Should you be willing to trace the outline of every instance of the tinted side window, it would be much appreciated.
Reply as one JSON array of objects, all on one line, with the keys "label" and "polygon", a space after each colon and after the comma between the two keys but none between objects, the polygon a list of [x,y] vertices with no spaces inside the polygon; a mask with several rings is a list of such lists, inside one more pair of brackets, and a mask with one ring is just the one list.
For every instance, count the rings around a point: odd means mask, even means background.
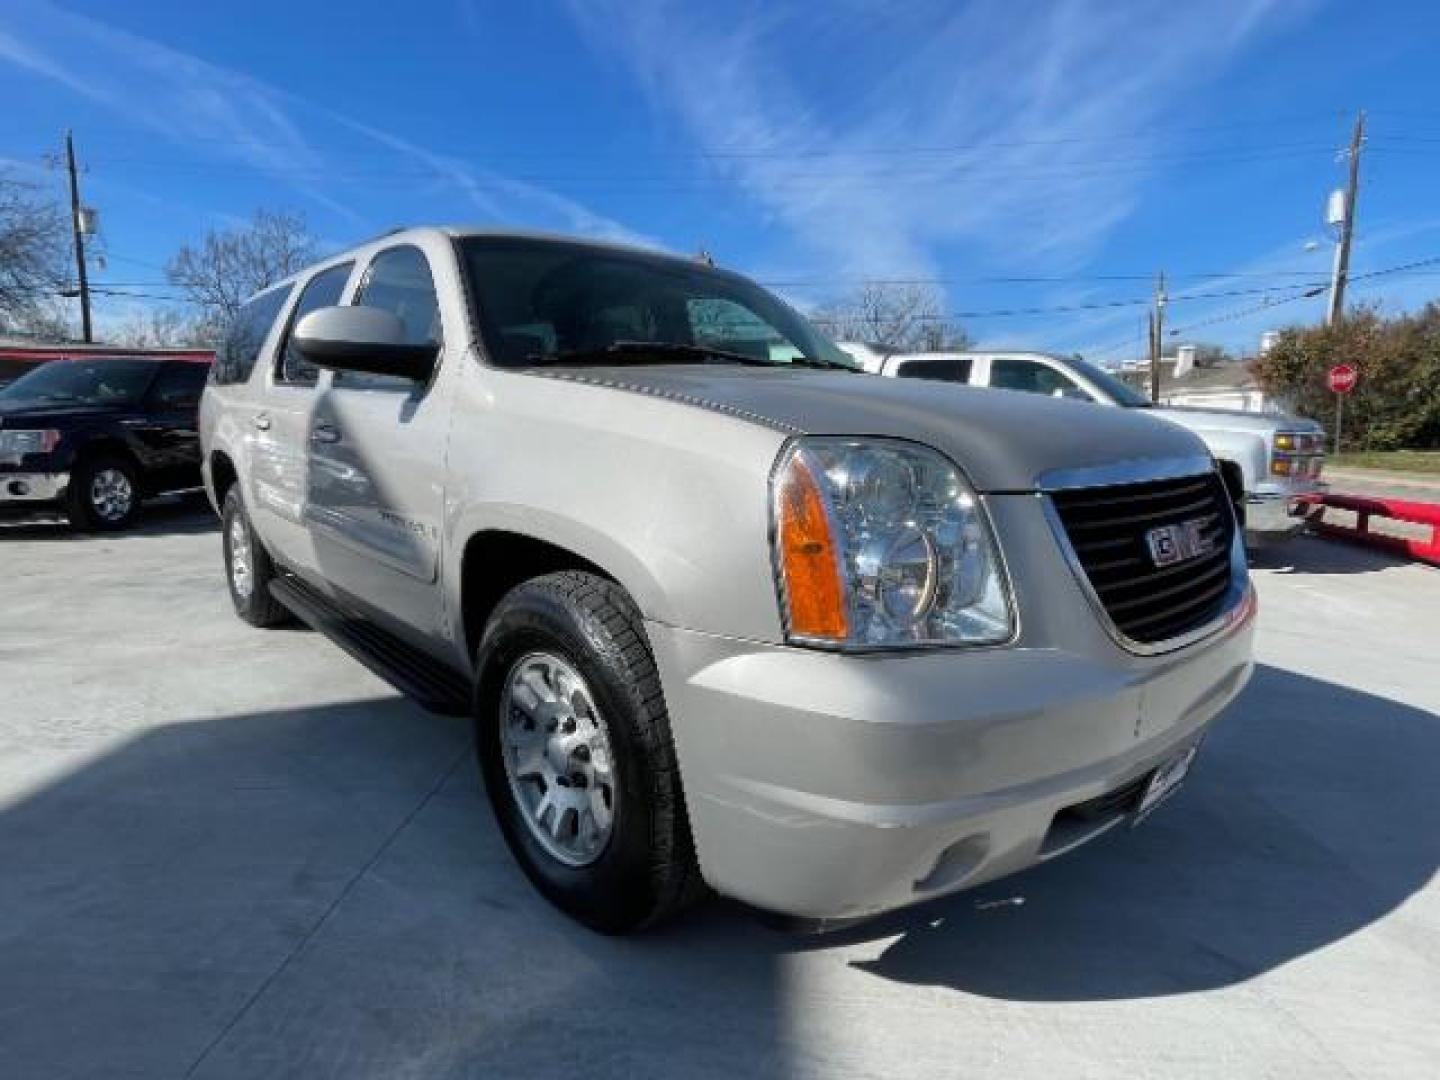
[{"label": "tinted side window", "polygon": [[938,380],[962,383],[968,382],[972,364],[971,357],[953,357],[916,359],[903,362],[896,371],[896,377]]},{"label": "tinted side window", "polygon": [[[406,342],[411,344],[442,343],[442,331],[438,299],[428,261],[422,251],[412,246],[400,246],[383,251],[373,259],[353,301],[355,305],[387,310],[396,315],[404,326]],[[410,380],[398,377],[344,372],[336,375],[332,385],[351,388],[371,388],[412,389],[415,384]]]},{"label": "tinted side window", "polygon": [[258,295],[242,306],[233,321],[219,349],[212,370],[212,381],[218,385],[240,383],[248,380],[268,335],[291,293],[291,286],[285,286]]},{"label": "tinted side window", "polygon": [[318,378],[319,368],[305,361],[293,345],[292,335],[295,325],[307,314],[320,308],[334,306],[338,304],[353,267],[353,262],[346,262],[321,271],[306,284],[292,313],[276,374],[277,381],[286,384],[304,386],[314,385]]},{"label": "tinted side window", "polygon": [[989,385],[993,388],[1007,389],[1049,395],[1053,395],[1057,390],[1062,392],[1078,390],[1078,386],[1070,379],[1046,365],[1026,360],[998,357],[991,360]]},{"label": "tinted side window", "polygon": [[149,400],[155,407],[175,409],[197,407],[208,375],[208,366],[202,363],[172,361],[163,368],[149,392]]}]

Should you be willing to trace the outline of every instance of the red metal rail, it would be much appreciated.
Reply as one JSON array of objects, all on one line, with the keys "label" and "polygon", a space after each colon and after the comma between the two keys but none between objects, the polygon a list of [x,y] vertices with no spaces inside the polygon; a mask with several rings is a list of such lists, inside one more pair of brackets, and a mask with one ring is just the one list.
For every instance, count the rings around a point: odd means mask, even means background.
[{"label": "red metal rail", "polygon": [[[1329,493],[1301,496],[1299,501],[1306,504],[1306,519],[1321,535],[1358,542],[1440,566],[1440,504]],[[1380,534],[1370,531],[1371,517],[1380,517],[1431,527],[1429,540]],[[1352,528],[1323,520],[1326,507],[1356,513],[1356,522]]]}]

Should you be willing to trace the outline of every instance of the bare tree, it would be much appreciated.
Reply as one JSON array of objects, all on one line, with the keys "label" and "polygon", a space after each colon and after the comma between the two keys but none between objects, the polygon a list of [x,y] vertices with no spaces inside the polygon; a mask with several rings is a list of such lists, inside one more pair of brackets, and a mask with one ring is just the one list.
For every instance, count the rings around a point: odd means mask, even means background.
[{"label": "bare tree", "polygon": [[52,323],[56,314],[55,296],[65,280],[65,218],[57,204],[42,197],[34,186],[0,171],[0,326],[32,330],[53,330]]},{"label": "bare tree", "polygon": [[205,340],[214,340],[248,297],[315,260],[317,244],[303,217],[292,212],[257,210],[248,224],[236,229],[208,232],[199,246],[183,245],[166,265],[168,280],[183,288],[200,313],[197,325]]},{"label": "bare tree", "polygon": [[945,297],[935,286],[917,283],[867,282],[851,295],[821,307],[814,315],[814,321],[833,338],[863,342],[889,352],[932,351],[959,351],[971,344],[969,336],[960,325],[945,314]]},{"label": "bare tree", "polygon": [[198,325],[197,320],[173,308],[157,308],[142,312],[135,312],[105,336],[114,343],[129,348],[178,348],[208,343],[205,327]]}]

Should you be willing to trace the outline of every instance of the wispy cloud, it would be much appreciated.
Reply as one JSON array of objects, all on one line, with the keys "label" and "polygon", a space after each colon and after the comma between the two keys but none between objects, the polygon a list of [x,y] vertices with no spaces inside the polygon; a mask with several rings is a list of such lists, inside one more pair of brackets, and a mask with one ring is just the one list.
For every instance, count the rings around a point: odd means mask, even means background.
[{"label": "wispy cloud", "polygon": [[[643,242],[641,235],[569,198],[493,170],[477,168],[262,81],[94,19],[42,3],[31,3],[0,32],[0,63],[6,61],[65,88],[158,135],[160,143],[180,144],[192,158],[242,164],[302,195],[358,228],[365,219],[344,201],[347,168],[324,149],[337,133],[361,136],[364,151],[381,164],[408,170],[420,188],[425,182],[454,189],[483,217]],[[477,19],[476,8],[462,7],[463,17]]]},{"label": "wispy cloud", "polygon": [[[1332,250],[1328,242],[1313,250],[1306,250],[1314,237],[1296,236],[1234,268],[1232,277],[1172,282],[1168,326],[1179,333],[1168,335],[1167,348],[1182,341],[1216,341],[1243,353],[1256,347],[1263,331],[1299,324],[1313,324],[1323,315],[1329,294],[1302,295],[1330,281]],[[1437,265],[1424,268],[1424,273],[1391,273],[1395,268],[1439,254],[1440,218],[1380,220],[1358,231],[1347,302],[1354,303],[1383,299],[1383,309],[1393,314],[1416,307],[1435,298]],[[1055,331],[1051,347],[1078,352],[1104,362],[1136,357],[1145,348],[1136,324],[1145,317],[1144,307],[1099,312],[1069,320]],[[1228,295],[1239,289],[1252,295]]]},{"label": "wispy cloud", "polygon": [[[1223,74],[1226,63],[1311,5],[1277,0],[1223,0],[1204,4],[1132,5],[1096,0],[1031,5],[995,0],[960,5],[944,0],[899,5],[856,0],[821,6],[781,0],[745,0],[715,8],[663,0],[569,0],[573,17],[595,51],[620,60],[639,82],[656,111],[703,148],[776,148],[781,154],[723,155],[701,164],[733,182],[805,251],[845,275],[931,272],[941,258],[980,248],[988,258],[1025,264],[1081,260],[1130,214],[1149,174],[1144,156],[1166,148],[1162,137],[1128,137],[1155,125],[1178,100]],[[1127,136],[1113,151],[1136,162],[1133,168],[1082,169],[1073,162],[1096,153],[1092,141]],[[892,153],[897,148],[976,147],[972,152]]]}]

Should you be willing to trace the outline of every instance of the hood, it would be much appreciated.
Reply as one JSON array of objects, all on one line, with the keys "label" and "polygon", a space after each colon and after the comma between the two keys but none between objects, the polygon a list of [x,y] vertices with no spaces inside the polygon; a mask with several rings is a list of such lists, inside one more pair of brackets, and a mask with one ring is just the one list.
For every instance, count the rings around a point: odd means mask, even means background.
[{"label": "hood", "polygon": [[1130,410],[1097,408],[1091,403],[1047,398],[1023,393],[970,388],[942,382],[800,368],[633,365],[629,366],[545,369],[537,374],[662,397],[727,413],[790,434],[887,436],[921,443],[943,452],[962,468],[979,491],[1033,491],[1038,475],[1057,469],[1076,469],[1127,462],[1209,456],[1199,439],[1173,424]]},{"label": "hood", "polygon": [[1284,414],[1250,412],[1239,410],[1217,409],[1194,407],[1156,407],[1148,411],[1154,415],[1163,417],[1192,429],[1242,431],[1264,434],[1277,430],[1318,432],[1322,430],[1318,422]]}]

